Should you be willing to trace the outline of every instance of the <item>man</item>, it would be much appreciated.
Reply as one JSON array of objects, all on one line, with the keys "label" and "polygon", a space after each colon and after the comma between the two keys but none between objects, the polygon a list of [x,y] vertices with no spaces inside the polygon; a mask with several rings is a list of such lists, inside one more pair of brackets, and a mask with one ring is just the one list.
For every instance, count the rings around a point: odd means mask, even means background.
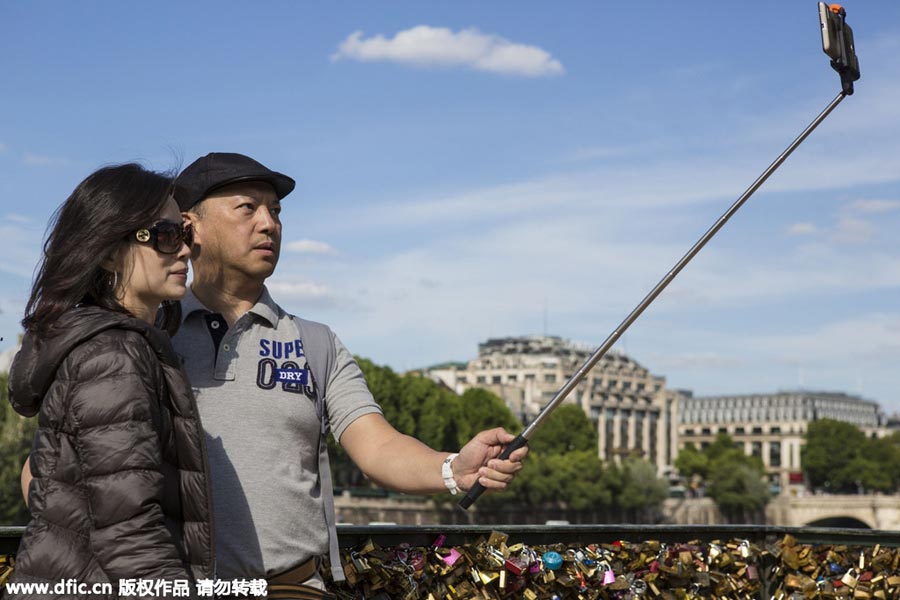
[{"label": "man", "polygon": [[332,433],[366,476],[385,488],[411,493],[467,490],[477,481],[489,489],[503,489],[520,468],[528,448],[517,450],[507,461],[496,458],[515,437],[499,428],[479,433],[456,454],[435,451],[413,438],[399,433],[385,420],[350,353],[327,327],[290,316],[271,298],[264,284],[277,265],[282,240],[281,200],[294,189],[294,180],[240,154],[212,153],[190,164],[176,180],[175,198],[193,230],[193,282],[183,302],[183,324],[173,341],[193,385],[207,438],[216,522],[217,575],[221,579],[268,578],[270,590],[302,584],[322,589],[316,562],[331,547],[333,564],[337,546],[323,433],[326,417]]}]

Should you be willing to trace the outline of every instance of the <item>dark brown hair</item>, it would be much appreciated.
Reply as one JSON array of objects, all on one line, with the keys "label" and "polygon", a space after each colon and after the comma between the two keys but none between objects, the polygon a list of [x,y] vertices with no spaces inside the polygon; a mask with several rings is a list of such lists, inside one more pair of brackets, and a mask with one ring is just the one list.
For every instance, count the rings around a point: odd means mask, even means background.
[{"label": "dark brown hair", "polygon": [[[55,213],[51,221],[52,228],[44,244],[42,260],[26,308],[22,324],[25,329],[41,337],[52,335],[53,325],[61,315],[78,304],[93,304],[113,311],[131,314],[116,300],[112,274],[100,265],[127,242],[131,233],[152,223],[161,211],[172,190],[173,179],[171,175],[150,171],[137,164],[130,163],[101,168],[84,179]],[[162,318],[156,322],[172,333],[177,328],[181,305],[166,302],[161,310]]]}]

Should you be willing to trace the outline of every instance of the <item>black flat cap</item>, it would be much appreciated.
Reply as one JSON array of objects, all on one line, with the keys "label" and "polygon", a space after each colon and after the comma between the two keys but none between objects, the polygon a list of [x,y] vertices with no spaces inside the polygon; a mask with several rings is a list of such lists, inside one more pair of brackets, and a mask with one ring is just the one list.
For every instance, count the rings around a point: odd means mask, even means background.
[{"label": "black flat cap", "polygon": [[187,211],[214,191],[225,186],[246,181],[260,181],[268,183],[273,187],[280,200],[288,195],[295,187],[295,181],[284,174],[271,170],[248,156],[235,153],[211,153],[198,159],[185,168],[175,180],[174,195],[181,211]]}]

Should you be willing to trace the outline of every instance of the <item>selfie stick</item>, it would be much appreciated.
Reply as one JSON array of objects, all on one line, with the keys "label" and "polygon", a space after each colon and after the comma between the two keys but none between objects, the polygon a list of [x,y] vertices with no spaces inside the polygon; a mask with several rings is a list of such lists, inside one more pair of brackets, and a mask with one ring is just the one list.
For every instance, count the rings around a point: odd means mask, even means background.
[{"label": "selfie stick", "polygon": [[[679,261],[607,338],[603,343],[570,378],[536,417],[504,450],[499,456],[500,460],[507,459],[516,450],[526,445],[536,430],[559,405],[615,343],[628,328],[703,247],[741,207],[750,197],[846,96],[852,93],[852,78],[849,93],[843,83],[847,76],[832,62],[832,66],[841,74],[843,89],[813,121],[753,183]],[[466,509],[485,491],[484,486],[477,482],[458,503],[461,508]],[[857,65],[855,79],[859,77]]]}]

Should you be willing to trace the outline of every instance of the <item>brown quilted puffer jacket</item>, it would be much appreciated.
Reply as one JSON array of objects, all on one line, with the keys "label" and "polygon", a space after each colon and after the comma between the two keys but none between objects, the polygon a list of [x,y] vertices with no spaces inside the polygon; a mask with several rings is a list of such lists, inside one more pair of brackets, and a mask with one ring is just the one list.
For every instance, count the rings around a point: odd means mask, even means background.
[{"label": "brown quilted puffer jacket", "polygon": [[32,517],[19,544],[13,581],[55,583],[72,577],[80,583],[111,583],[116,597],[121,579],[188,580],[192,598],[196,594],[195,579],[213,577],[214,557],[211,496],[204,437],[191,388],[166,334],[135,318],[84,304],[69,311],[58,322],[58,334],[40,341],[28,333],[9,373],[10,401],[18,412],[29,417],[39,412],[39,425],[29,459],[33,478],[28,494]]}]

